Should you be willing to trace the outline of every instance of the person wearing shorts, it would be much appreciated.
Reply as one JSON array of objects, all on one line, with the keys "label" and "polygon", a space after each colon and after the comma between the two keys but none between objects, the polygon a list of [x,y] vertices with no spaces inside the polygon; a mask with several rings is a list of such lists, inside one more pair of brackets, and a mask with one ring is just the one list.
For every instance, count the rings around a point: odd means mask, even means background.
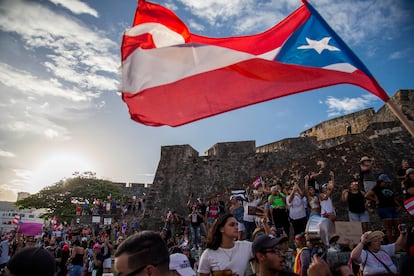
[{"label": "person wearing shorts", "polygon": [[376,186],[372,190],[365,195],[366,199],[372,200],[376,202],[377,206],[377,214],[383,222],[386,233],[387,238],[389,243],[395,242],[399,234],[398,226],[400,222],[400,217],[398,213],[401,207],[396,197],[391,188],[392,181],[387,174],[381,174],[378,178]]},{"label": "person wearing shorts", "polygon": [[362,233],[364,233],[368,230],[369,218],[369,214],[365,207],[365,193],[359,189],[359,185],[358,181],[354,180],[349,184],[348,189],[343,190],[342,195],[342,201],[348,205],[348,211],[349,221],[354,222],[360,222],[361,224]]}]

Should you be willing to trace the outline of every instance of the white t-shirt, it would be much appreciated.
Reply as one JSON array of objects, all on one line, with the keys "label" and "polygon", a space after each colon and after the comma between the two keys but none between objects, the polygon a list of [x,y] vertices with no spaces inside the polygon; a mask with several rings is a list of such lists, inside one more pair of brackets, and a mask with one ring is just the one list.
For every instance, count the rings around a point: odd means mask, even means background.
[{"label": "white t-shirt", "polygon": [[[366,250],[362,250],[361,255],[361,263],[360,265],[363,270],[363,275],[371,275],[384,273],[388,273],[387,269],[370,253]],[[393,273],[397,273],[397,269],[391,258],[391,257],[395,255],[395,243],[381,246],[380,252],[374,253]],[[366,264],[364,263],[366,259]]]},{"label": "white t-shirt", "polygon": [[252,251],[252,243],[248,241],[236,241],[234,247],[230,249],[225,249],[220,247],[216,250],[206,249],[202,254],[199,262],[198,273],[210,274],[211,271],[226,270],[230,269],[234,274],[238,274],[240,276],[244,276],[250,259],[253,258]]},{"label": "white t-shirt", "polygon": [[244,201],[243,205],[244,209],[244,213],[243,218],[244,221],[253,222],[254,222],[255,216],[253,215],[249,215],[248,212],[248,206],[258,206],[261,201],[262,200],[259,199],[249,202]]},{"label": "white t-shirt", "polygon": [[334,214],[335,214],[335,209],[334,209],[332,201],[330,197],[329,196],[326,200],[322,200],[320,201],[321,211],[321,215]]},{"label": "white t-shirt", "polygon": [[[289,204],[289,199],[286,200],[286,202],[289,208],[289,217],[294,220],[300,219],[306,217],[306,209],[305,209],[303,201],[299,194],[295,193],[295,194],[291,202]],[[291,195],[287,196],[290,197],[290,196]]]}]

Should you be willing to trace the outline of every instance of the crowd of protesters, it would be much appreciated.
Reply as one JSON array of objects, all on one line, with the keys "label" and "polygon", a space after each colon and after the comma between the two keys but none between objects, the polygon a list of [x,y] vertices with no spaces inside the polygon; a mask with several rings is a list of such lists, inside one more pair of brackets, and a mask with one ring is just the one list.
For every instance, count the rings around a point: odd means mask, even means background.
[{"label": "crowd of protesters", "polygon": [[[310,172],[301,179],[292,179],[287,184],[275,178],[245,188],[244,193],[216,194],[204,199],[191,194],[186,201],[187,212],[182,214],[169,210],[162,218],[162,225],[157,233],[163,242],[177,269],[173,270],[180,275],[230,275],[246,275],[249,271],[255,275],[353,275],[359,272],[364,275],[414,275],[405,273],[410,269],[406,261],[397,266],[391,258],[400,251],[405,251],[407,256],[404,260],[413,260],[414,253],[412,220],[402,224],[399,219],[402,212],[411,212],[404,208],[404,203],[414,198],[414,170],[407,160],[403,160],[401,167],[396,174],[394,183],[398,182],[398,190],[391,186],[393,182],[389,175],[374,170],[374,159],[365,156],[360,159],[357,173],[349,179],[347,187],[341,191],[341,202],[333,202],[332,197],[333,190],[338,189],[334,172],[324,173],[323,168],[317,172]],[[0,266],[14,269],[9,265],[19,252],[31,247],[44,249],[54,257],[54,275],[100,275],[114,272],[113,259],[124,240],[133,241],[141,230],[139,224],[146,202],[136,198],[127,202],[119,202],[109,199],[78,205],[76,212],[78,216],[89,214],[95,215],[120,213],[120,220],[107,224],[97,223],[75,227],[64,224],[59,227],[51,224],[38,239],[12,233],[2,236]],[[359,243],[337,244],[339,237],[335,232],[330,235],[328,244],[319,237],[308,236],[306,226],[314,216],[335,225],[336,211],[341,206],[347,206],[349,221],[361,223],[361,236]],[[348,250],[350,257],[347,263],[329,264],[328,253]],[[383,229],[371,229],[370,216],[378,215],[383,223]],[[403,191],[400,195],[395,190]]]}]

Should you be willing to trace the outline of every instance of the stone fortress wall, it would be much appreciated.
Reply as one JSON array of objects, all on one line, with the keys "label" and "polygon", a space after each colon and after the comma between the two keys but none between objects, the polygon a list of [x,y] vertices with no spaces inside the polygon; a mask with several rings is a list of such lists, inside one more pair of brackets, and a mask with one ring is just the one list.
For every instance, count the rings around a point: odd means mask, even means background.
[{"label": "stone fortress wall", "polygon": [[[321,183],[327,181],[329,170],[336,171],[337,187],[333,195],[333,200],[338,210],[338,220],[347,220],[347,210],[340,201],[340,192],[347,186],[352,175],[358,171],[358,162],[361,156],[367,155],[376,158],[375,173],[388,172],[393,178],[402,158],[409,158],[413,163],[414,149],[414,139],[402,125],[395,118],[385,105],[376,112],[370,108],[323,122],[301,133],[299,137],[285,139],[272,143],[256,147],[255,141],[248,141],[217,143],[200,156],[198,152],[189,145],[162,146],[161,151],[161,156],[152,186],[148,192],[147,210],[145,214],[144,227],[156,229],[161,225],[160,217],[169,210],[175,210],[183,215],[187,213],[186,203],[190,194],[207,200],[218,192],[223,194],[225,200],[229,195],[231,189],[242,188],[252,183],[255,178],[261,176],[267,179],[275,178],[287,182],[295,179],[303,187],[303,176],[313,170],[324,169],[324,174],[317,180]],[[413,121],[414,116],[414,90],[400,90],[391,98],[402,110],[409,120]],[[352,124],[352,135],[346,135],[345,123],[346,119]]]}]

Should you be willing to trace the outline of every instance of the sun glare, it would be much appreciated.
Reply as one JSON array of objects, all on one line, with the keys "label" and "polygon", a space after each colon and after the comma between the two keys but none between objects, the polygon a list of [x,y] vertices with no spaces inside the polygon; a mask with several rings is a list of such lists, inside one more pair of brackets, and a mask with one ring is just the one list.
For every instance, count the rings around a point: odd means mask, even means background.
[{"label": "sun glare", "polygon": [[33,172],[33,176],[31,180],[31,187],[27,187],[31,193],[35,193],[47,186],[50,186],[63,179],[72,177],[73,173],[77,172],[81,173],[87,171],[95,171],[93,167],[87,159],[80,155],[69,153],[61,153],[52,155],[41,160],[34,168]]}]

